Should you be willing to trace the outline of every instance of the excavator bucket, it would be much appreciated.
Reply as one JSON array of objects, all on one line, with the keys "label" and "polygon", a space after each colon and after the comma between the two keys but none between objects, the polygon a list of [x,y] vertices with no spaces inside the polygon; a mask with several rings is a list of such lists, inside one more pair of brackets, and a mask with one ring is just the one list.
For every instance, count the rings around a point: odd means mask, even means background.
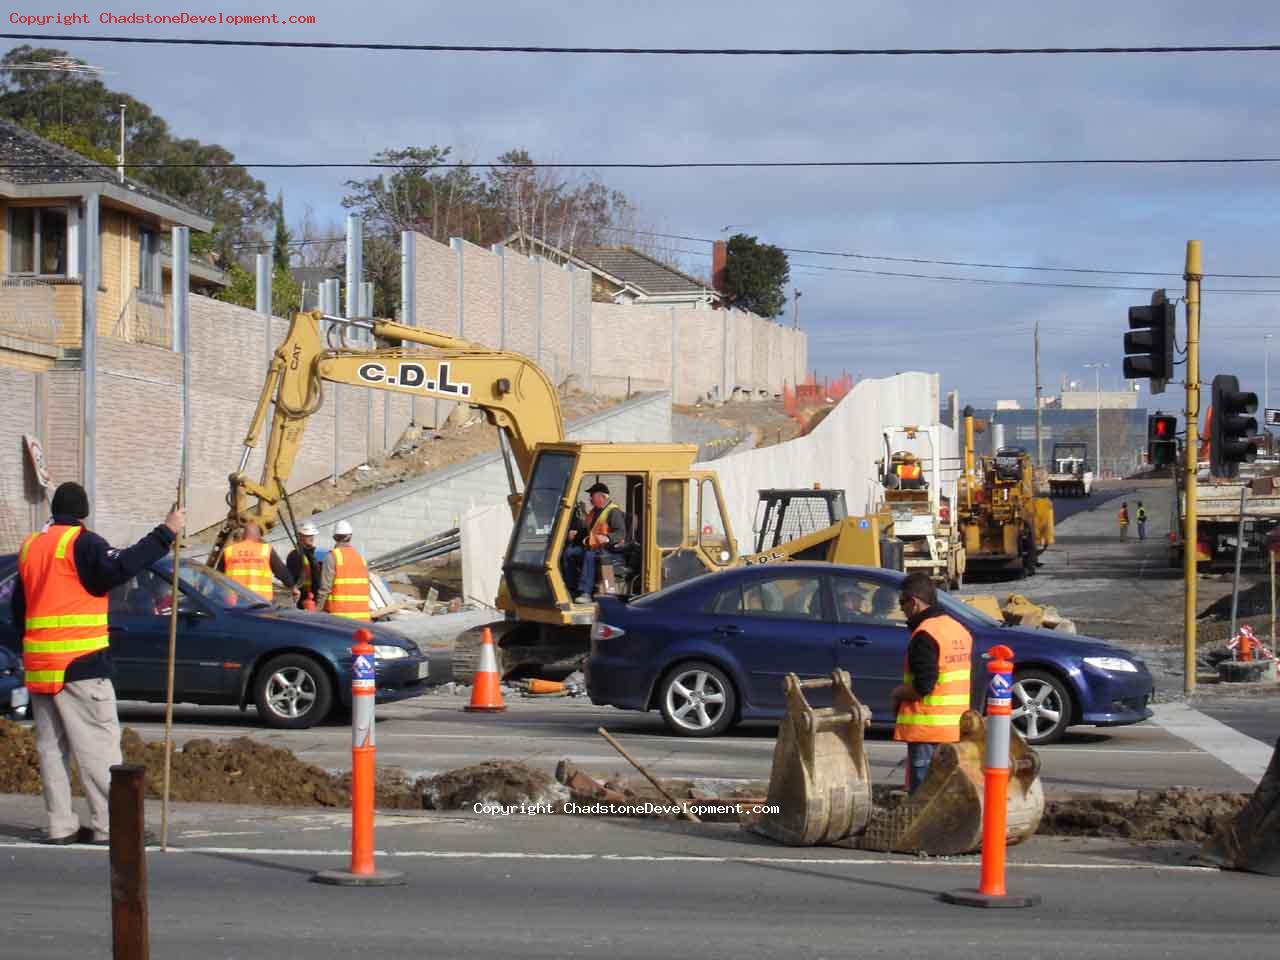
[{"label": "excavator bucket", "polygon": [[[855,698],[847,671],[834,670],[831,679],[801,681],[792,673],[783,680],[788,713],[781,725],[775,747],[766,805],[780,812],[764,814],[750,829],[790,846],[828,844],[859,833],[871,819],[872,806],[869,762],[864,747],[864,731],[870,722],[870,711]],[[804,690],[831,687],[833,707],[813,708],[805,697]]]},{"label": "excavator bucket", "polygon": [[1250,800],[1230,824],[1223,824],[1203,846],[1198,858],[1203,862],[1227,869],[1247,871],[1272,876],[1280,876],[1280,739],[1277,740],[1269,766]]},{"label": "excavator bucket", "polygon": [[[877,809],[865,833],[842,844],[868,850],[948,856],[976,852],[981,848],[983,816],[983,770],[985,754],[985,725],[981,714],[968,710],[961,719],[961,740],[939,745],[927,775],[917,792],[896,806]],[[1044,810],[1044,797],[1039,775],[1039,757],[1019,735],[1012,736],[1010,746],[1010,780],[1008,790],[1007,842],[1015,845],[1035,833]]]}]

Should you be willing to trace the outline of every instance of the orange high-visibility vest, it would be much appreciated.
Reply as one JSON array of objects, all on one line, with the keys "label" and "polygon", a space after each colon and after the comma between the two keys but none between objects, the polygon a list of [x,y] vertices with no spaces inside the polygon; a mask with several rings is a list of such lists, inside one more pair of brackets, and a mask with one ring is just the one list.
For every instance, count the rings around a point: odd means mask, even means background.
[{"label": "orange high-visibility vest", "polygon": [[917,463],[902,463],[897,466],[898,477],[903,480],[919,480],[922,474],[922,467]]},{"label": "orange high-visibility vest", "polygon": [[335,576],[325,603],[325,611],[341,617],[358,620],[371,620],[370,612],[368,571],[364,560],[356,550],[349,546],[335,546],[332,551],[335,562]]},{"label": "orange high-visibility vest", "polygon": [[256,594],[269,603],[274,599],[273,578],[270,562],[271,549],[268,543],[241,541],[229,545],[225,552],[225,572],[227,576]]},{"label": "orange high-visibility vest", "polygon": [[594,519],[589,518],[589,531],[587,539],[588,547],[592,549],[609,547],[609,529],[607,523],[607,519],[610,513],[618,509],[616,504],[609,502],[597,512],[593,511]]},{"label": "orange high-visibility vest", "polygon": [[[960,718],[970,705],[972,637],[964,626],[950,616],[938,615],[924,620],[911,635],[924,629],[936,642],[939,650],[938,679],[934,689],[921,700],[900,701],[894,734],[894,740],[913,742],[942,743],[957,742],[960,738]],[[904,665],[903,683],[911,685],[913,678],[908,663]]]},{"label": "orange high-visibility vest", "polygon": [[23,660],[26,686],[31,693],[55,695],[63,688],[67,668],[75,659],[108,647],[108,598],[91,595],[81,584],[74,558],[74,542],[82,530],[81,526],[53,525],[43,532],[30,535],[20,548],[19,569],[26,605],[23,639]]}]

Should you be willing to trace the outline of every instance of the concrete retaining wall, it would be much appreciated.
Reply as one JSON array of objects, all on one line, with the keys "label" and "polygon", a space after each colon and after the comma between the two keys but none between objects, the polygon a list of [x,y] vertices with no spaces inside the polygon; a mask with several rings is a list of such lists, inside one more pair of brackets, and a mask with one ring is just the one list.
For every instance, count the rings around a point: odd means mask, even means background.
[{"label": "concrete retaining wall", "polygon": [[[327,545],[331,526],[343,518],[353,525],[355,546],[367,557],[376,557],[459,525],[464,515],[477,508],[498,507],[504,515],[505,527],[491,531],[495,542],[500,540],[499,559],[505,550],[512,524],[506,501],[510,489],[499,452],[476,457],[307,518],[321,527],[321,543]],[[645,395],[570,424],[565,431],[570,439],[612,442],[671,442],[671,399],[668,393]],[[279,543],[287,542],[287,534],[279,528],[267,539]],[[491,603],[493,595],[473,594]]]}]

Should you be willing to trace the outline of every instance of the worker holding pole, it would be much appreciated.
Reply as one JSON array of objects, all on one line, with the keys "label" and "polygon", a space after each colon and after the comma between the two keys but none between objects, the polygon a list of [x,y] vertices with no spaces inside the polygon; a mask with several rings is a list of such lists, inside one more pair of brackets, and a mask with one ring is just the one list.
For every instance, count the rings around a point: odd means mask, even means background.
[{"label": "worker holding pole", "polygon": [[[120,738],[109,648],[107,594],[164,556],[185,524],[185,512],[176,506],[162,523],[130,548],[115,551],[103,538],[82,526],[91,511],[87,493],[77,482],[60,484],[52,499],[52,519],[42,530],[29,536],[20,548],[17,580],[12,600],[13,622],[23,624],[23,659],[26,685],[29,689],[47,819],[47,842],[60,845],[75,843],[107,844],[109,834],[108,796],[111,766],[121,763]],[[71,805],[70,762],[74,756],[90,809],[90,827],[82,827]]]}]

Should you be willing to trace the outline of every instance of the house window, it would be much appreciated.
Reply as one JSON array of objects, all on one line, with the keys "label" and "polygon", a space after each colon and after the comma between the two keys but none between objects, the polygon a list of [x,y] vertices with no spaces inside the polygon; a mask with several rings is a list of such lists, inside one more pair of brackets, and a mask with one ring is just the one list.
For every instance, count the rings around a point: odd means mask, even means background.
[{"label": "house window", "polygon": [[157,234],[153,231],[146,229],[140,229],[139,279],[138,288],[141,293],[159,297],[161,291],[161,281],[159,265],[159,247]]},{"label": "house window", "polygon": [[19,207],[10,209],[9,228],[9,273],[48,276],[67,276],[67,211],[61,207],[42,208],[34,207]]}]

